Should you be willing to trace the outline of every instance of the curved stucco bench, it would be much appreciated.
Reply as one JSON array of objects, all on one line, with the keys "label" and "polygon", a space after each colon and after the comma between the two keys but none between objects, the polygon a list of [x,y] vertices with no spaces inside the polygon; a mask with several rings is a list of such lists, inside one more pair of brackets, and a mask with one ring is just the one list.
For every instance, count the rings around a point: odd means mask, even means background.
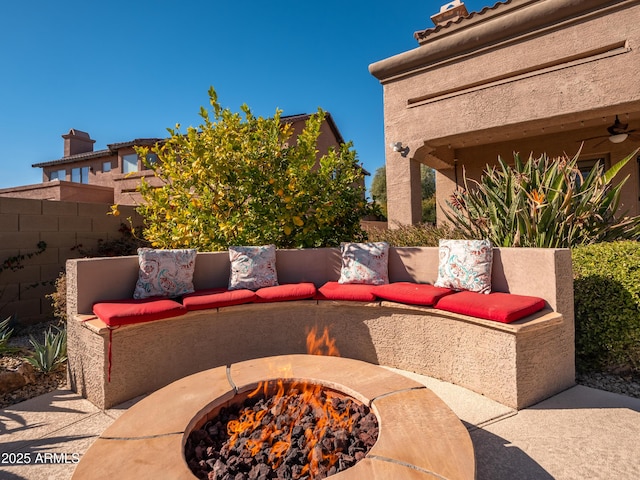
[{"label": "curved stucco bench", "polygon": [[[255,303],[189,312],[178,317],[110,329],[90,312],[94,302],[124,298],[133,290],[137,276],[137,257],[126,257],[70,260],[67,265],[69,378],[72,388],[101,408],[107,408],[142,394],[149,393],[189,374],[219,366],[251,359],[280,355],[306,353],[306,337],[310,330],[327,328],[342,356],[416,372],[466,387],[513,408],[525,408],[574,384],[573,307],[570,252],[566,250],[495,248],[492,282],[495,291],[538,296],[546,301],[547,309],[513,323],[505,324],[432,308],[382,301],[364,302],[319,300]],[[318,286],[339,277],[340,253],[339,249],[312,249],[308,250],[278,250],[277,255],[278,276],[282,283],[311,282]],[[437,276],[438,248],[391,248],[389,264],[390,282],[433,283]],[[198,290],[219,287],[227,283],[228,257],[226,252],[198,254],[193,282]]]}]

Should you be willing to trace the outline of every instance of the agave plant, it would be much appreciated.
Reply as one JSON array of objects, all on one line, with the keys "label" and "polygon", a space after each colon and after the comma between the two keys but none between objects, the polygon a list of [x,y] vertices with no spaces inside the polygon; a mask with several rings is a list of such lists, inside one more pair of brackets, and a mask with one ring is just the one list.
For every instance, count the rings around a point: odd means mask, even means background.
[{"label": "agave plant", "polygon": [[45,373],[51,372],[66,361],[67,357],[67,338],[65,329],[55,329],[56,331],[49,327],[44,336],[44,343],[39,343],[32,335],[29,340],[34,349],[34,355],[25,359],[27,361],[37,369]]},{"label": "agave plant", "polygon": [[545,155],[535,159],[531,156],[528,161],[523,163],[518,154],[514,155],[514,166],[510,166],[499,157],[497,167],[487,166],[486,172],[479,181],[469,179],[464,175],[464,190],[455,192],[447,203],[449,209],[443,209],[447,219],[471,238],[488,238],[497,246],[543,247],[556,248],[623,239],[637,239],[640,235],[640,217],[626,217],[618,214],[621,189],[628,177],[616,185],[612,184],[613,178],[638,153],[638,149],[605,172],[602,165],[596,164],[585,178],[577,167],[579,152],[572,158],[565,157],[553,159]]},{"label": "agave plant", "polygon": [[10,328],[10,323],[13,317],[9,317],[0,322],[0,353],[11,353],[19,350],[18,348],[9,346],[9,340],[13,332],[13,328]]}]

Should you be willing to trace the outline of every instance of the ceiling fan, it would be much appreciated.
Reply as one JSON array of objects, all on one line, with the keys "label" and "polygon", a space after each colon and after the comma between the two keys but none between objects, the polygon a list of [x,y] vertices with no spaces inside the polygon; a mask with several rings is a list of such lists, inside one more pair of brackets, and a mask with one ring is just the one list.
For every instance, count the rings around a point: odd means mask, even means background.
[{"label": "ceiling fan", "polygon": [[[640,140],[640,135],[633,133],[637,131],[634,129],[628,130],[628,124],[622,123],[619,119],[618,115],[616,115],[614,123],[607,128],[608,135],[602,135],[581,140],[584,142],[595,139],[604,138],[615,144],[622,143],[630,137],[636,140]],[[596,147],[607,141],[603,140],[593,146]]]}]

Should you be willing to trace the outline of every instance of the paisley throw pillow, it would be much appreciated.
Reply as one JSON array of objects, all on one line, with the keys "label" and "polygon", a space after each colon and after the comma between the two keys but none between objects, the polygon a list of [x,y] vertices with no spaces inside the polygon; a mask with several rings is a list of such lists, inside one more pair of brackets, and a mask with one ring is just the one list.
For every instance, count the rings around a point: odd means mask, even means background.
[{"label": "paisley throw pillow", "polygon": [[489,240],[439,240],[439,261],[438,278],[434,285],[438,287],[450,288],[459,291],[463,290],[487,294],[491,292],[491,278],[493,251],[492,246]]},{"label": "paisley throw pillow", "polygon": [[274,245],[267,245],[265,246],[235,246],[229,247],[229,256],[231,264],[229,283],[229,290],[244,289],[256,290],[260,288],[274,286],[278,285],[276,266],[276,250]]},{"label": "paisley throw pillow", "polygon": [[388,257],[389,245],[385,242],[371,242],[369,243],[341,243],[341,250],[342,261],[341,268],[341,274],[338,283],[345,284],[360,284],[379,285],[389,283],[388,272]]},{"label": "paisley throw pillow", "polygon": [[159,250],[148,248],[139,248],[138,252],[139,266],[139,275],[133,295],[134,299],[142,299],[152,297],[177,297],[194,291],[193,278],[197,253],[197,249],[189,249]]}]

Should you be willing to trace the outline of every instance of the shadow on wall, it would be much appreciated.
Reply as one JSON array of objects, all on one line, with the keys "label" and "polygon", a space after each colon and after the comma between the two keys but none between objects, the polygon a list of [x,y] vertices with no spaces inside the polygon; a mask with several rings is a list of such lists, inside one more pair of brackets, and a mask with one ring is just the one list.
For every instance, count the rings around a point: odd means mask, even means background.
[{"label": "shadow on wall", "polygon": [[404,281],[433,284],[437,279],[438,274],[439,252],[438,247],[400,247],[389,250],[389,276],[396,282]]}]

